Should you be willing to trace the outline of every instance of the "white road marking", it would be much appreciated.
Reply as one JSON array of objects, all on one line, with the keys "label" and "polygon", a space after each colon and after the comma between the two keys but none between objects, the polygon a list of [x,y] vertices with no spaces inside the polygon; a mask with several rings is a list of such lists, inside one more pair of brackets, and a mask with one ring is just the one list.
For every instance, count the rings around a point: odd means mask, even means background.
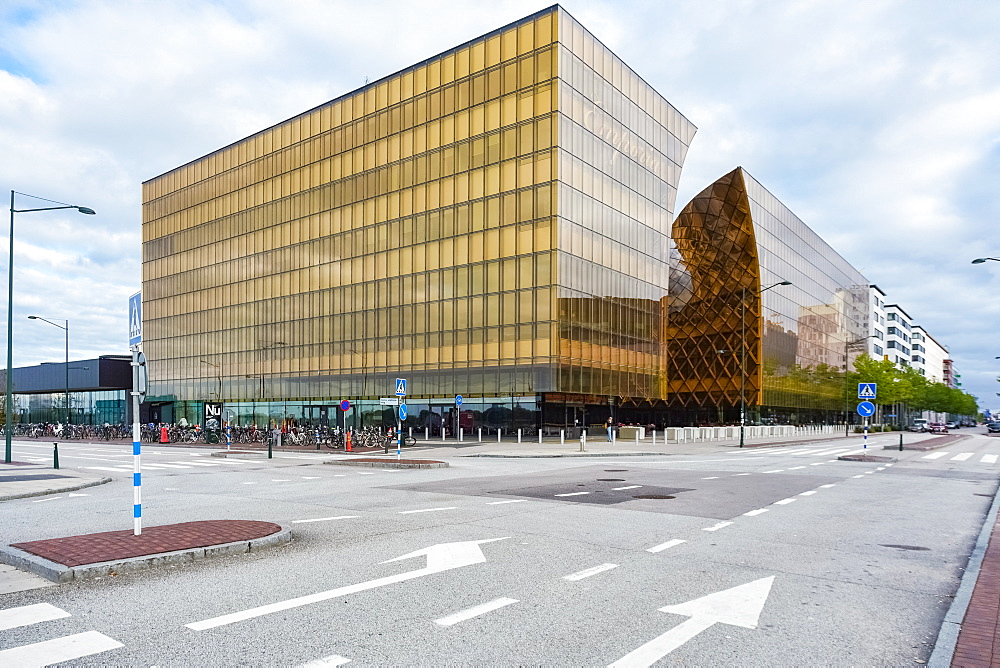
[{"label": "white road marking", "polygon": [[85,497],[90,495],[86,493],[69,493],[69,495],[68,495],[70,498],[75,497]]},{"label": "white road marking", "polygon": [[639,485],[632,485],[628,486],[625,486],[616,488],[612,488],[612,491],[619,491],[633,489],[641,488],[643,486]]},{"label": "white road marking", "polygon": [[704,480],[712,480],[717,479],[720,477],[718,476],[710,476],[712,477],[707,477],[701,478]]},{"label": "white road marking", "polygon": [[346,474],[334,474],[333,477],[346,477]]},{"label": "white road marking", "polygon": [[731,521],[724,521],[710,527],[703,528],[704,531],[715,531],[719,529],[723,528],[734,523]]},{"label": "white road marking", "polygon": [[252,481],[244,481],[246,482],[242,482],[242,484],[247,485],[252,485],[257,484],[256,482]]},{"label": "white road marking", "polygon": [[118,472],[131,472],[131,469],[122,468],[100,467],[81,467],[87,470],[96,470]]},{"label": "white road marking", "polygon": [[52,497],[31,501],[34,503],[39,503],[64,498],[61,496],[55,496],[57,497]]},{"label": "white road marking", "polygon": [[556,497],[567,497],[590,494],[590,492],[582,491],[583,492],[578,492],[559,494],[553,495]]},{"label": "white road marking", "polygon": [[345,519],[351,519],[361,517],[359,516],[336,516],[334,517],[329,517],[309,519],[297,520],[292,521],[292,523],[308,523],[317,522],[338,520]]},{"label": "white road marking", "polygon": [[811,491],[806,491],[799,494],[801,496],[808,496],[818,493],[814,490],[809,490]]},{"label": "white road marking", "polygon": [[208,467],[216,467],[222,464],[215,463],[196,461],[188,461],[184,464],[189,465]]},{"label": "white road marking", "polygon": [[997,462],[998,458],[998,455],[991,454],[987,454],[982,457],[981,462],[982,463],[992,464]]},{"label": "white road marking", "polygon": [[518,602],[518,600],[509,598],[501,598],[461,611],[452,614],[442,618],[435,620],[435,623],[442,626],[451,626],[467,620]]},{"label": "white road marking", "polygon": [[433,508],[423,509],[404,511],[399,511],[399,514],[409,514],[431,512],[450,510],[456,509],[458,507],[439,507],[437,508]]},{"label": "white road marking", "polygon": [[738,474],[733,474],[732,478],[733,477],[743,476],[747,476],[752,475],[749,473],[742,473]]},{"label": "white road marking", "polygon": [[774,470],[768,471],[762,472],[766,474],[782,472],[785,470],[783,469],[777,469],[779,470]]},{"label": "white road marking", "polygon": [[188,463],[181,464],[157,462],[155,465],[158,467],[186,469],[191,468],[191,465]]},{"label": "white road marking", "polygon": [[865,475],[868,475],[874,473],[874,471],[867,471],[866,470]]},{"label": "white road marking", "polygon": [[335,655],[330,656],[314,660],[300,666],[299,668],[333,668],[351,662],[351,659]]},{"label": "white road marking", "polygon": [[301,476],[301,479],[308,480],[314,479],[318,479],[321,477],[317,476]]},{"label": "white road marking", "polygon": [[562,579],[570,581],[577,581],[618,567],[617,564],[606,563],[562,577]]},{"label": "white road marking", "polygon": [[956,455],[950,459],[953,461],[964,461],[972,457],[973,453],[960,453]]},{"label": "white road marking", "polygon": [[855,479],[859,478],[863,478],[865,476],[862,474],[857,474],[859,475],[850,476]]},{"label": "white road marking", "polygon": [[826,463],[827,462],[816,462],[814,463],[809,464],[813,466],[822,465]]},{"label": "white road marking", "polygon": [[656,546],[647,549],[646,552],[657,553],[686,542],[685,540],[679,539],[673,539],[671,540]]},{"label": "white road marking", "polygon": [[81,633],[0,651],[0,665],[15,666],[45,666],[72,660],[125,646],[117,641],[96,631]]},{"label": "white road marking", "polygon": [[517,499],[515,500],[504,500],[500,501],[488,502],[487,505],[497,505],[517,503],[526,502],[526,499]]},{"label": "white road marking", "polygon": [[775,505],[786,505],[796,501],[798,499],[792,498],[787,498],[774,502]]},{"label": "white road marking", "polygon": [[822,488],[831,488],[835,486],[834,484],[825,484],[820,486]]},{"label": "white road marking", "polygon": [[950,453],[944,452],[937,452],[922,456],[923,459],[937,459],[946,455]]},{"label": "white road marking", "polygon": [[806,467],[804,466],[797,466],[795,467],[791,467],[787,470],[794,470],[803,469]]},{"label": "white road marking", "polygon": [[0,610],[0,631],[72,616],[63,610],[48,603],[37,604]]},{"label": "white road marking", "polygon": [[756,516],[765,513],[770,510],[766,508],[761,508],[763,509],[758,509],[754,510],[744,513],[745,516]]},{"label": "white road marking", "polygon": [[885,464],[885,467],[889,467],[893,466],[893,463],[889,463]]},{"label": "white road marking", "polygon": [[273,479],[270,481],[275,482],[286,482],[291,480],[289,479]]},{"label": "white road marking", "polygon": [[376,473],[372,472],[359,472],[359,475],[373,475]]}]

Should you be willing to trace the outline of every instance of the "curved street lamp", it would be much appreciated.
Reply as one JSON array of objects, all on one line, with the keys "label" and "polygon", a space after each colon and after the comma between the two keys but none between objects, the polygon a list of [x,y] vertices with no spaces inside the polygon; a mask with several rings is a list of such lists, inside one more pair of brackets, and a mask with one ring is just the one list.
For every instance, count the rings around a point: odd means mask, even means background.
[{"label": "curved street lamp", "polygon": [[[745,392],[746,370],[746,320],[745,316],[747,288],[743,286],[742,290],[741,307],[741,374],[740,419],[740,436],[739,447],[743,449],[745,441],[746,401]],[[792,281],[780,281],[764,288],[754,293],[758,296],[775,287],[792,285]]]},{"label": "curved street lamp", "polygon": [[987,261],[1000,261],[1000,258],[990,257],[984,258],[978,258],[971,261],[971,264],[981,264]]},{"label": "curved street lamp", "polygon": [[[13,330],[12,326],[13,296],[14,225],[14,213],[20,213],[66,209],[76,209],[80,214],[92,215],[96,213],[93,209],[77,205],[71,205],[21,193],[11,190],[10,203],[10,218],[8,276],[7,339],[6,395],[5,404],[5,463],[10,463],[12,459],[12,415],[13,411],[12,388],[12,346]],[[59,206],[24,209],[18,210],[14,208],[15,198],[18,194],[23,196],[50,202]]]},{"label": "curved street lamp", "polygon": [[66,417],[67,424],[71,424],[70,384],[69,381],[69,340],[68,319],[64,320],[65,325],[60,325],[57,323],[38,316],[30,315],[27,319],[39,320],[64,330],[65,334],[65,383]]}]

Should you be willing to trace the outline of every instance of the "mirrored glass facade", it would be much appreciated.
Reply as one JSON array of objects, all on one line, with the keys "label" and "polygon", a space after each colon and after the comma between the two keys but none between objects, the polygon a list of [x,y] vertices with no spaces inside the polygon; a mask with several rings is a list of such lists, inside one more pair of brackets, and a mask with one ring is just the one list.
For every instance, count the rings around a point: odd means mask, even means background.
[{"label": "mirrored glass facade", "polygon": [[852,368],[867,333],[868,281],[749,174],[739,167],[701,192],[679,214],[672,229],[676,248],[668,313],[668,373],[671,405],[681,409],[676,416],[680,421],[732,421],[742,395],[751,410],[751,419],[787,423],[842,420],[848,409],[842,373]]},{"label": "mirrored glass facade", "polygon": [[[361,412],[378,415],[376,397],[392,395],[394,377],[408,378],[416,427],[448,419],[441,407],[461,393],[478,424],[516,425],[520,415],[537,424],[570,422],[568,406],[661,404],[665,396],[662,303],[667,293],[670,224],[680,169],[695,127],[561,8],[551,7],[143,183],[143,258],[144,348],[151,365],[151,400],[174,405],[174,414],[197,415],[196,403],[220,397],[249,416],[325,413],[342,397],[361,403]],[[603,414],[573,418],[601,422]],[[557,406],[543,417],[543,405]]]}]

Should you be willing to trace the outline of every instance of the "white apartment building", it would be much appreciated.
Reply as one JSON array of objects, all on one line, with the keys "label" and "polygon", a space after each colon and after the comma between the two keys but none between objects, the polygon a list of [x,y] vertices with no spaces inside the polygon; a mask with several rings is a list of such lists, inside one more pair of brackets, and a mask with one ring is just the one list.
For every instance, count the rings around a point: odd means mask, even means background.
[{"label": "white apartment building", "polygon": [[900,367],[906,367],[911,365],[912,347],[912,318],[897,304],[885,304],[886,331],[885,357]]},{"label": "white apartment building", "polygon": [[939,343],[920,325],[914,325],[911,334],[911,362],[913,367],[930,381],[935,382],[945,382],[945,372],[946,362],[950,357],[948,349]]},{"label": "white apartment building", "polygon": [[861,350],[866,350],[870,357],[874,359],[881,359],[885,353],[885,336],[886,328],[885,293],[876,285],[869,285],[870,304],[868,319],[868,338]]}]

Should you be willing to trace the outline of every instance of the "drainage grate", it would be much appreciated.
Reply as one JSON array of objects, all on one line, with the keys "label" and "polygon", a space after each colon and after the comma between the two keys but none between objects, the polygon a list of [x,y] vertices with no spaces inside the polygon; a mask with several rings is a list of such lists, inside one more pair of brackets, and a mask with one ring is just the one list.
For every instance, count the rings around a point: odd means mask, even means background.
[{"label": "drainage grate", "polygon": [[677,498],[673,496],[663,495],[648,494],[650,495],[634,495],[633,498],[638,499],[672,499]]},{"label": "drainage grate", "polygon": [[890,548],[898,549],[902,550],[919,551],[928,551],[931,549],[927,547],[908,545],[884,544],[880,544],[880,546]]}]

